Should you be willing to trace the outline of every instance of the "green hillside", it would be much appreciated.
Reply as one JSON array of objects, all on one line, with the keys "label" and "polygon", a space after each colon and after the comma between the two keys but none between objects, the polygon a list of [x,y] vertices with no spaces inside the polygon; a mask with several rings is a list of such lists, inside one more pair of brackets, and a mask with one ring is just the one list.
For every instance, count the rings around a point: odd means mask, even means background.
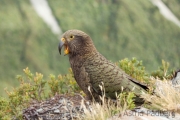
[{"label": "green hillside", "polygon": [[[180,38],[180,28],[173,23],[167,20],[160,14],[158,9],[148,0],[140,0],[136,1],[130,0],[85,0],[78,0],[74,1],[70,0],[48,0],[49,4],[63,31],[76,28],[84,31],[92,37],[97,48],[105,57],[114,62],[120,61],[120,59],[136,57],[138,60],[142,60],[148,71],[156,70],[160,64],[162,59],[169,62],[172,68],[179,68],[180,64],[180,58],[179,60],[180,50],[179,44]],[[59,41],[57,36],[53,34],[49,28],[35,12],[28,0],[1,0],[0,3],[0,58],[0,82],[1,80],[0,88],[1,92],[6,87],[10,88],[17,83],[15,79],[16,75],[21,74],[23,69],[27,67],[33,71],[31,72],[39,72],[43,73],[46,79],[51,73],[57,75],[67,73],[69,66],[69,62],[67,57],[61,56],[59,54],[57,48]],[[172,4],[174,4],[177,9],[173,8],[173,12],[179,17],[178,7],[180,2],[173,0]],[[172,7],[168,1],[167,4]],[[1,95],[5,95],[3,91]]]}]

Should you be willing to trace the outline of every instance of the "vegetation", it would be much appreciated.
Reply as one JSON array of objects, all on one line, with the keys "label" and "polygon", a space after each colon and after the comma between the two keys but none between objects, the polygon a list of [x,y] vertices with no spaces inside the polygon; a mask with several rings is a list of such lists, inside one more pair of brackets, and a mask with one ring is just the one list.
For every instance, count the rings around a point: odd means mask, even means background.
[{"label": "vegetation", "polygon": [[175,71],[171,70],[173,69],[169,70],[169,63],[164,61],[163,59],[162,61],[162,66],[159,67],[158,70],[155,71],[151,73],[151,76],[155,76],[153,77],[158,78],[156,77],[160,78],[161,80],[166,79],[172,79],[173,75]]},{"label": "vegetation", "polygon": [[[56,78],[53,74],[50,75],[48,80],[44,80],[43,75],[39,73],[32,74],[30,70],[27,68],[23,70],[25,75],[17,75],[17,79],[19,82],[19,86],[13,89],[13,91],[6,91],[8,98],[0,97],[0,119],[8,119],[15,118],[22,119],[22,111],[26,108],[31,104],[32,100],[36,100],[41,101],[52,97],[57,94],[69,94],[73,95],[75,93],[80,93],[84,96],[85,95],[80,89],[76,83],[73,76],[71,69],[69,69],[69,73],[65,75],[60,75]],[[85,110],[85,114],[86,118],[103,119],[111,116],[120,112],[124,112],[128,109],[133,109],[135,106],[133,99],[135,94],[132,92],[127,93],[123,92],[117,95],[117,99],[116,104],[104,100],[105,96],[102,96],[103,105],[96,103],[92,103],[92,107],[93,111]],[[146,94],[141,97],[145,98],[148,101],[153,103],[152,105],[159,109],[165,109],[179,111],[175,104],[179,104],[179,98],[173,98],[178,95],[174,95],[179,93],[169,84],[161,84],[163,88],[167,94],[162,94],[160,90],[156,90],[158,97],[156,95]],[[144,70],[144,66],[142,65],[142,61],[138,61],[135,57],[131,60],[125,59],[120,61],[121,68],[135,78],[140,78],[139,81],[147,83],[147,79],[156,81],[150,78],[149,74]],[[158,78],[156,79],[167,77],[160,73],[165,72],[164,69],[159,69],[157,73],[153,76]],[[95,113],[102,110],[101,116]],[[163,60],[162,65],[169,64]],[[169,106],[169,102],[173,102],[173,105]],[[153,83],[153,89],[155,86]],[[166,70],[168,71],[168,67]],[[102,88],[103,91],[103,85]]]},{"label": "vegetation", "polygon": [[90,120],[105,120],[110,117],[116,114],[119,114],[121,111],[121,114],[125,114],[123,113],[128,109],[133,109],[135,106],[133,100],[134,94],[131,92],[127,93],[122,93],[118,95],[118,98],[116,104],[111,103],[110,101],[110,99],[107,103],[104,98],[102,98],[103,102],[103,104],[101,105],[97,103],[92,103],[92,111],[90,111],[86,108],[82,104],[82,107],[84,107],[85,113],[84,117],[81,117],[80,120],[82,119],[85,120],[83,119]]},{"label": "vegetation", "polygon": [[142,99],[143,97],[146,101],[151,103],[150,106],[147,106],[151,109],[165,110],[176,112],[180,113],[180,106],[179,108],[180,100],[180,86],[175,86],[177,87],[172,86],[171,81],[167,80],[164,79],[163,81],[159,80],[161,79],[155,78],[150,79],[156,81],[156,86],[158,86],[155,90],[153,95],[149,94],[146,94],[142,95]]},{"label": "vegetation", "polygon": [[132,58],[132,60],[129,60],[126,58],[124,59],[119,62],[120,68],[121,68],[128,74],[134,78],[140,81],[140,82],[144,82],[148,83],[149,79],[148,81],[148,75],[145,70],[145,68],[142,63],[142,61],[138,61],[136,58]]},{"label": "vegetation", "polygon": [[[30,105],[30,103],[32,100],[36,100],[41,101],[39,100],[44,100],[55,95],[56,94],[72,94],[76,92],[78,92],[82,93],[78,86],[77,85],[73,77],[72,78],[72,73],[69,73],[65,75],[59,75],[57,79],[56,79],[54,75],[50,75],[49,80],[45,80],[43,79],[43,75],[40,73],[32,74],[30,70],[27,68],[23,70],[25,74],[25,76],[18,75],[17,78],[19,82],[19,86],[18,87],[13,89],[11,92],[7,91],[8,99],[2,98],[0,100],[0,105],[1,109],[0,114],[0,119],[4,119],[7,117],[13,118],[13,117],[17,118],[22,119],[22,110]],[[7,115],[7,112],[6,114],[2,111],[9,111]]]}]

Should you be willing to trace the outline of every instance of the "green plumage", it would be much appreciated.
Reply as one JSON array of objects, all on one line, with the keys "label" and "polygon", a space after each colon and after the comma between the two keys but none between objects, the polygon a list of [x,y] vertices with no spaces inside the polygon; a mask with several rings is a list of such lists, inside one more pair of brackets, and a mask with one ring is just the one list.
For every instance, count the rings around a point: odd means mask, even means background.
[{"label": "green plumage", "polygon": [[[76,80],[78,84],[88,97],[89,99],[93,99],[92,98],[91,94],[92,92],[93,97],[98,101],[99,101],[99,94],[100,96],[102,92],[100,89],[99,85],[103,85],[105,89],[105,93],[106,97],[111,97],[109,98],[115,99],[116,97],[116,92],[117,94],[123,91],[122,90],[127,92],[130,91],[134,91],[135,95],[137,96],[136,98],[136,102],[141,102],[143,101],[139,97],[142,92],[146,92],[147,87],[144,85],[135,80],[127,74],[117,66],[111,62],[109,61],[97,51],[90,37],[85,33],[81,31],[77,30],[70,30],[66,32],[62,36],[66,41],[62,44],[62,42],[59,49],[61,50],[62,45],[63,45],[68,46],[69,52],[69,60],[74,74],[75,80]],[[70,36],[74,35],[73,41],[71,38],[71,41],[69,36]],[[91,91],[91,93],[89,91],[88,88],[89,87]]]}]

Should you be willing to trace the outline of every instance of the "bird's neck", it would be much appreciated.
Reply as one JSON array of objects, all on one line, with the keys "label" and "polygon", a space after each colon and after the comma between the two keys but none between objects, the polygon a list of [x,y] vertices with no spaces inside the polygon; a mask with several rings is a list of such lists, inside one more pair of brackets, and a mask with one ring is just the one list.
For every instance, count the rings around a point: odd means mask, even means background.
[{"label": "bird's neck", "polygon": [[70,53],[69,56],[73,57],[78,56],[87,57],[92,55],[97,52],[97,51],[93,43],[89,42],[91,43],[84,44],[86,45],[79,47],[78,46],[76,50],[72,50],[74,51]]},{"label": "bird's neck", "polygon": [[71,67],[72,68],[81,68],[83,66],[84,62],[90,61],[92,58],[96,57],[96,56],[98,53],[98,51],[91,51],[91,52],[83,54],[84,55],[76,54],[77,55],[73,54],[75,55],[69,54],[69,59]]}]

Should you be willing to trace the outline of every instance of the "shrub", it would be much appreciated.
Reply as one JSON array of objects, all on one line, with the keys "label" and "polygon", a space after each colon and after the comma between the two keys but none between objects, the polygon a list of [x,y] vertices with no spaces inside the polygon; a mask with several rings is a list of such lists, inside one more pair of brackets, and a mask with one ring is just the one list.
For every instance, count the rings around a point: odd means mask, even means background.
[{"label": "shrub", "polygon": [[[15,88],[10,92],[6,90],[8,97],[8,99],[7,99],[0,97],[0,119],[10,119],[14,118],[18,119],[22,119],[22,115],[23,109],[27,108],[31,103],[34,100],[41,101],[53,96],[57,94],[69,94],[73,95],[75,93],[81,93],[83,96],[84,94],[81,90],[77,84],[75,80],[71,69],[69,69],[69,73],[68,73],[64,75],[60,75],[56,78],[54,75],[50,74],[49,79],[50,80],[44,80],[43,78],[43,74],[39,73],[32,74],[30,70],[27,68],[23,70],[24,72],[24,76],[20,75],[17,76],[17,80],[20,82],[19,86]],[[155,86],[150,79],[150,75],[163,79],[164,78],[168,78],[172,77],[172,72],[168,71],[169,66],[169,62],[162,61],[162,66],[156,71],[151,74],[149,74],[145,71],[145,67],[142,65],[142,61],[137,61],[135,57],[131,60],[126,59],[119,61],[119,66],[128,74],[141,82],[148,84],[150,84],[150,89],[152,92]],[[134,98],[134,94],[133,92],[125,93],[127,92],[123,92],[118,95],[117,96],[117,100],[116,105],[107,103],[106,105],[103,104],[102,108],[99,108],[99,105],[94,104],[94,109],[100,110],[101,109],[105,110],[107,114],[106,116],[111,115],[113,115],[121,111],[121,112],[127,109],[133,109],[135,106],[133,99]],[[156,103],[156,101],[164,100],[163,96],[164,95],[160,96],[162,94],[157,94],[161,97],[160,98],[156,96],[155,99],[150,100],[149,102],[154,102],[154,104],[159,104],[161,103]],[[144,97],[146,100],[151,95],[147,94]],[[167,107],[162,104],[163,105],[158,105],[166,108]],[[168,96],[170,102],[171,100],[172,99]],[[96,115],[92,117],[98,117]],[[168,104],[168,101],[165,102]],[[87,114],[89,113],[86,110]],[[167,93],[169,92],[168,90]],[[175,95],[175,90],[174,93]]]}]

